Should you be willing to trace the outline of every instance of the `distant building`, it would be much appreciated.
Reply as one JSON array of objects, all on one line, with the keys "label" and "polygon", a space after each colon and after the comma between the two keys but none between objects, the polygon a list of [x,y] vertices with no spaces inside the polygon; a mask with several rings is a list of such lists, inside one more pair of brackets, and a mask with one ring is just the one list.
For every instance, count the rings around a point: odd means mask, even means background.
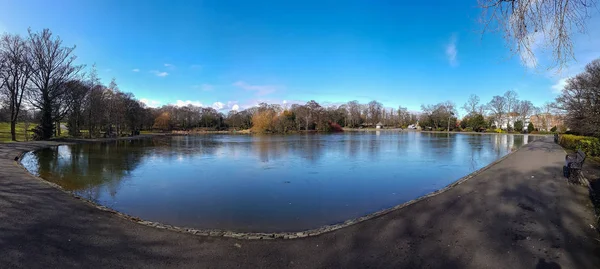
[{"label": "distant building", "polygon": [[559,127],[564,125],[564,121],[562,115],[556,115],[549,113],[539,113],[541,114],[537,114],[530,117],[530,122],[535,126],[533,127],[541,131],[550,131],[554,126]]},{"label": "distant building", "polygon": [[[501,123],[499,120],[495,119],[493,123],[497,128],[500,128],[505,130],[510,126],[514,128],[514,123],[519,120],[520,120],[519,114],[514,112],[511,112],[506,115],[504,119],[502,119]],[[530,120],[526,118],[523,126],[527,126]]]},{"label": "distant building", "polygon": [[380,122],[376,124],[376,129],[381,129],[383,126],[384,125]]}]

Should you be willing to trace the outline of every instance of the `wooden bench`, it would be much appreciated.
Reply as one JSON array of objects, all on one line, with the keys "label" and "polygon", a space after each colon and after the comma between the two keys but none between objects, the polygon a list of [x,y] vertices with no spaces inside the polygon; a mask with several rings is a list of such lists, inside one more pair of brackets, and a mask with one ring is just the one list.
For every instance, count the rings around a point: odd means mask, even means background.
[{"label": "wooden bench", "polygon": [[568,171],[568,177],[570,181],[574,182],[578,182],[580,181],[581,171],[583,165],[586,158],[586,156],[584,152],[580,150],[579,149],[576,153],[568,154],[566,155],[565,160],[566,164],[565,166]]}]

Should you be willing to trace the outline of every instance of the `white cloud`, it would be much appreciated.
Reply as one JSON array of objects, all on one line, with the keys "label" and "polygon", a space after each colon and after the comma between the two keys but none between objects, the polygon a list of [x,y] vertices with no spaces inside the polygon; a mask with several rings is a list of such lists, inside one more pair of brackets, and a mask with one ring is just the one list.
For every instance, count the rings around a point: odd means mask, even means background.
[{"label": "white cloud", "polygon": [[169,75],[167,72],[162,72],[155,70],[151,70],[153,71],[149,71],[159,77],[165,77]]},{"label": "white cloud", "polygon": [[564,88],[567,84],[567,82],[568,78],[563,78],[559,80],[552,86],[551,86],[553,93],[560,94]]},{"label": "white cloud", "polygon": [[295,104],[299,104],[301,105],[306,104],[306,101],[298,100],[292,100],[270,99],[251,99],[253,100],[248,100],[242,104],[237,107],[240,109],[247,109],[252,107],[256,107],[261,103],[274,104],[278,104],[282,106],[282,107],[289,108],[293,105]]},{"label": "white cloud", "polygon": [[236,82],[231,85],[250,91],[254,91],[259,95],[266,95],[272,93],[276,91],[278,87],[273,85],[252,85],[247,83],[243,81],[238,81]]},{"label": "white cloud", "polygon": [[214,102],[212,105],[213,108],[217,110],[220,110],[224,108],[225,106],[225,104],[221,102]]},{"label": "white cloud", "polygon": [[156,100],[152,100],[144,98],[143,98],[139,100],[141,101],[140,102],[144,103],[146,106],[155,108],[160,106],[161,102]]},{"label": "white cloud", "polygon": [[176,67],[174,65],[169,63],[165,63],[164,66],[165,67],[172,70],[173,69]]},{"label": "white cloud", "polygon": [[132,72],[138,72],[141,70],[139,69],[135,68],[137,69],[132,69]]},{"label": "white cloud", "polygon": [[196,101],[186,100],[185,101],[181,100],[177,100],[175,104],[174,105],[179,107],[183,107],[191,104],[191,105],[200,107],[203,106],[201,102],[200,101]]},{"label": "white cloud", "polygon": [[449,43],[446,45],[445,52],[450,65],[454,67],[458,66],[459,63],[457,57],[458,51],[456,46],[458,41],[457,38],[456,34],[453,34],[450,39]]},{"label": "white cloud", "polygon": [[240,107],[238,107],[240,106],[236,104],[232,106],[231,110],[238,111]]},{"label": "white cloud", "polygon": [[201,65],[195,64],[190,65],[190,68],[193,69],[202,69],[203,66]]}]

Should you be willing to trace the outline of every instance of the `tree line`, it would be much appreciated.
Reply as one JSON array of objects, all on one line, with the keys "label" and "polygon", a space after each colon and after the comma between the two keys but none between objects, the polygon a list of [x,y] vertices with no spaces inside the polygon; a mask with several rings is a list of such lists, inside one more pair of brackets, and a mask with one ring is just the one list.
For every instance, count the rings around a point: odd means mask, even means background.
[{"label": "tree line", "polygon": [[573,133],[590,136],[600,137],[600,58],[587,64],[585,68],[582,72],[567,80],[567,82],[561,93],[557,98],[555,107],[564,113],[565,121]]},{"label": "tree line", "polygon": [[154,119],[152,113],[130,93],[120,92],[114,80],[107,86],[101,84],[94,67],[88,75],[82,72],[84,65],[76,64],[75,47],[64,46],[62,40],[47,29],[37,33],[29,29],[27,36],[5,33],[0,36],[0,89],[3,103],[2,112],[10,123],[12,140],[16,140],[15,127],[17,121],[25,121],[36,120],[38,124],[33,131],[35,139],[48,139],[56,135],[61,135],[61,123],[66,123],[70,135],[77,137],[82,135],[82,130],[86,129],[88,137],[97,137],[101,134],[122,134],[126,132],[136,133],[152,126]]},{"label": "tree line", "polygon": [[[283,105],[263,103],[240,111],[234,110],[224,113],[210,107],[165,105],[159,108],[148,107],[131,93],[120,91],[114,78],[108,86],[100,83],[94,64],[88,73],[83,73],[84,65],[76,64],[75,47],[64,46],[62,40],[46,28],[40,32],[28,31],[27,37],[7,33],[0,35],[0,95],[2,103],[0,121],[10,121],[12,140],[16,139],[15,126],[18,121],[34,121],[38,123],[34,130],[34,139],[46,139],[61,135],[62,125],[66,125],[69,135],[75,137],[92,137],[134,135],[143,130],[187,130],[199,128],[211,130],[246,129],[261,133],[284,133],[302,131],[336,131],[343,127],[354,128],[382,126],[403,128],[418,123],[422,128],[434,130],[459,129],[477,131],[498,128],[523,132],[531,116],[540,117],[541,129],[550,130],[550,120],[544,118],[557,113],[558,105],[549,103],[537,108],[528,100],[519,100],[516,92],[508,91],[503,95],[494,96],[489,102],[483,103],[477,95],[472,95],[462,107],[467,115],[459,120],[457,107],[452,101],[423,105],[420,112],[411,112],[405,107],[387,108],[375,100],[365,104],[355,101],[337,105],[322,105],[312,100],[304,104]],[[596,61],[588,66],[585,73],[571,80],[566,91],[557,101],[564,110],[571,111],[567,118],[569,125],[585,125],[581,132],[594,133],[597,121],[590,121],[584,116],[595,113],[594,89],[600,64]],[[579,100],[584,97],[590,100],[583,106]],[[574,100],[571,95],[578,96]]]},{"label": "tree line", "polygon": [[357,128],[362,127],[374,127],[378,124],[386,126],[405,127],[418,121],[417,113],[411,113],[405,107],[393,108],[384,108],[382,104],[376,101],[372,101],[366,104],[361,104],[357,101],[351,101],[345,104],[324,106],[313,100],[304,104],[295,104],[288,106],[273,104],[261,103],[256,106],[239,111],[232,110],[225,114],[209,107],[199,107],[191,105],[180,107],[169,105],[156,109],[158,116],[152,128],[163,130],[185,130],[197,128],[210,128],[219,130],[230,129],[240,130],[249,129],[258,133],[285,133],[303,131],[312,131],[327,132],[339,130],[343,127]]},{"label": "tree line", "polygon": [[[504,131],[515,132],[530,132],[536,129],[549,131],[554,127],[552,119],[560,116],[555,107],[554,103],[547,102],[541,106],[537,107],[529,100],[519,100],[519,95],[514,91],[510,90],[501,95],[494,96],[487,103],[483,102],[477,94],[471,94],[466,103],[461,107],[465,114],[460,120],[458,117],[458,109],[454,103],[450,101],[443,102],[432,105],[422,105],[419,120],[419,125],[425,129],[438,130],[455,130],[480,132],[489,129],[500,129]],[[532,118],[538,122],[538,126],[533,127]]]}]

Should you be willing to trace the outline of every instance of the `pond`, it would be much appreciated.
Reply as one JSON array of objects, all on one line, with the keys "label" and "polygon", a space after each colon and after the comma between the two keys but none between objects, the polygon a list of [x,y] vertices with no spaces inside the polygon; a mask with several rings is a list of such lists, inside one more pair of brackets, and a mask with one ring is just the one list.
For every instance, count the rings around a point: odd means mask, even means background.
[{"label": "pond", "polygon": [[334,134],[273,135],[269,136],[227,135],[178,136],[59,146],[26,153],[21,161],[27,170],[80,196],[124,213],[144,219],[179,226],[201,229],[218,229],[245,232],[271,232],[300,231],[337,223],[398,205],[444,187],[476,170],[480,169],[534,139],[526,135],[479,135],[381,131],[377,132],[349,132]]}]

